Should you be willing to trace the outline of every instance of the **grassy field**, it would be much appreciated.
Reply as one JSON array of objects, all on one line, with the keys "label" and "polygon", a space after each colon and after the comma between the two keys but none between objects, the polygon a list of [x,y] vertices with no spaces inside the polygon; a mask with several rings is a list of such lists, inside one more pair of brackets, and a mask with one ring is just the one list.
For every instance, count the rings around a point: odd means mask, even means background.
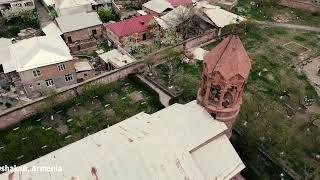
[{"label": "grassy field", "polygon": [[[108,85],[96,85],[88,87],[77,97],[48,109],[45,112],[26,119],[13,127],[8,128],[0,131],[0,166],[5,165],[20,165],[30,161],[71,143],[112,125],[136,114],[143,111],[147,113],[154,113],[162,108],[157,96],[142,85],[137,83],[131,79],[124,79]],[[49,104],[54,104],[54,98],[48,101]],[[54,120],[50,120],[52,115]]]},{"label": "grassy field", "polygon": [[[279,178],[282,172],[279,167],[267,163],[265,157],[261,157],[261,154],[257,152],[258,148],[263,149],[273,156],[279,159],[282,164],[286,164],[296,172],[303,177],[309,176],[315,178],[319,178],[319,170],[320,164],[316,157],[320,152],[320,129],[313,125],[312,121],[320,117],[319,98],[314,89],[310,84],[303,73],[299,73],[297,69],[291,66],[300,60],[299,56],[300,50],[306,48],[310,50],[307,52],[314,55],[320,52],[320,39],[316,33],[302,32],[295,31],[279,28],[270,28],[258,27],[252,23],[240,37],[252,60],[252,68],[251,73],[246,85],[243,105],[235,127],[240,132],[241,138],[245,142],[234,141],[240,154],[248,168],[259,178],[272,179]],[[178,63],[175,73],[174,84],[186,89],[180,97],[174,100],[175,102],[185,103],[195,99],[195,93],[199,85],[199,78],[202,67],[200,62],[193,64]],[[298,52],[292,52],[283,47],[289,42],[294,42],[305,48],[291,48]],[[204,47],[210,51],[217,43],[217,41]],[[164,78],[166,73],[166,68],[160,66],[158,69],[163,69]]]},{"label": "grassy field", "polygon": [[241,15],[245,16],[252,19],[263,21],[272,21],[274,16],[281,15],[287,18],[288,18],[289,22],[288,23],[300,24],[320,27],[320,13],[311,13],[303,11],[282,6],[272,3],[272,0],[239,0],[237,6],[233,8],[233,11],[238,14]]}]

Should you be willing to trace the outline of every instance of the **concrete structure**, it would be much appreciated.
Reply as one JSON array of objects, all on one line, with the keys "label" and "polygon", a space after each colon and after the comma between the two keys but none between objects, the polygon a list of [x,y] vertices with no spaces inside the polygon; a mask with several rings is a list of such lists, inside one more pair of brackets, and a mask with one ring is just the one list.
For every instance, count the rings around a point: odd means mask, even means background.
[{"label": "concrete structure", "polygon": [[87,61],[79,61],[81,62],[77,62],[74,64],[77,78],[77,82],[82,82],[93,78],[94,76],[95,78],[95,73],[94,69],[91,64]]},{"label": "concrete structure", "polygon": [[31,10],[35,9],[35,7],[34,0],[0,0],[0,12],[3,13],[4,11],[11,10],[22,10],[20,9],[27,10]]},{"label": "concrete structure", "polygon": [[160,16],[175,8],[167,1],[165,0],[150,0],[142,5],[142,10],[143,10],[149,14],[151,14],[155,16]]},{"label": "concrete structure", "polygon": [[80,13],[91,12],[97,9],[97,3],[93,0],[55,0],[54,7],[55,11],[57,12],[58,16],[63,16],[76,14]]},{"label": "concrete structure", "polygon": [[114,43],[115,45],[119,45],[122,44],[126,37],[128,41],[137,42],[138,42],[146,40],[151,38],[152,36],[149,27],[149,22],[154,19],[152,15],[145,15],[141,16],[135,17],[125,20],[119,21],[119,22],[103,24],[106,31],[106,35],[108,39]]},{"label": "concrete structure", "polygon": [[197,102],[201,105],[205,107],[212,117],[219,121],[224,122],[228,128],[227,136],[230,138],[232,134],[232,126],[240,110],[244,88],[244,84],[249,74],[251,67],[251,61],[238,36],[231,35],[226,38],[206,55],[204,62],[204,68],[201,79],[201,84],[197,96]]},{"label": "concrete structure", "polygon": [[65,16],[59,17],[55,19],[57,25],[63,34],[61,35],[67,44],[71,52],[75,52],[85,50],[89,48],[93,48],[97,46],[102,35],[102,23],[97,13],[95,12],[89,13],[83,13]]},{"label": "concrete structure", "polygon": [[8,172],[0,175],[0,179],[5,179],[16,180],[21,179],[44,180],[82,179],[121,180],[158,180],[156,179],[165,180],[205,180],[214,179],[219,180],[235,178],[245,166],[244,165],[229,141],[225,133],[227,128],[223,123],[216,121],[200,106],[194,101],[185,105],[175,104],[153,114],[140,113],[117,124],[69,145],[24,165],[25,167],[40,166],[52,167],[61,166],[62,172]]},{"label": "concrete structure", "polygon": [[132,63],[135,62],[135,59],[128,54],[125,54],[121,53],[118,49],[114,49],[99,55],[100,59],[104,61],[106,64],[106,70],[108,71],[122,67]]},{"label": "concrete structure", "polygon": [[39,93],[44,93],[52,89],[64,87],[76,83],[76,79],[73,59],[68,48],[60,37],[42,36],[40,37],[36,37],[20,41],[2,49],[1,58],[5,60],[2,64],[3,66],[4,73],[17,72],[20,77],[22,85],[29,96],[36,92]]},{"label": "concrete structure", "polygon": [[277,0],[276,2],[281,5],[282,5],[294,8],[301,9],[306,11],[315,12],[320,12],[320,0]]}]

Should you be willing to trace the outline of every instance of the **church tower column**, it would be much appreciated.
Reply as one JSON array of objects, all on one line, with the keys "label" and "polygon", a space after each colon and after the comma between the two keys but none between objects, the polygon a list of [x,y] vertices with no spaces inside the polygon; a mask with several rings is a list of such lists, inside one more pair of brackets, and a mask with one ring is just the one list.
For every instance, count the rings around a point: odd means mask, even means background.
[{"label": "church tower column", "polygon": [[204,62],[204,68],[202,76],[201,85],[198,91],[197,98],[198,104],[202,105],[211,114],[213,118],[226,124],[227,128],[227,136],[230,138],[232,134],[232,126],[236,119],[239,112],[242,101],[243,88],[246,80],[247,80],[251,67],[251,61],[239,37],[234,35],[231,35],[227,37],[206,55]]}]

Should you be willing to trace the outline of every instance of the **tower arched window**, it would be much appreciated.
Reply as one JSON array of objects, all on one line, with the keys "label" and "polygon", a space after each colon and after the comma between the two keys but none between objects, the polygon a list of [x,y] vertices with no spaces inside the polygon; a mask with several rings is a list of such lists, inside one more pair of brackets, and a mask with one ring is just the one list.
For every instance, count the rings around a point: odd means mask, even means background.
[{"label": "tower arched window", "polygon": [[228,88],[224,95],[223,101],[222,104],[225,108],[231,107],[234,103],[236,99],[235,100],[237,92],[237,88],[236,86],[232,86]]},{"label": "tower arched window", "polygon": [[209,98],[209,102],[214,105],[218,105],[219,101],[221,97],[221,93],[222,89],[220,85],[218,85],[212,84],[210,90]]}]

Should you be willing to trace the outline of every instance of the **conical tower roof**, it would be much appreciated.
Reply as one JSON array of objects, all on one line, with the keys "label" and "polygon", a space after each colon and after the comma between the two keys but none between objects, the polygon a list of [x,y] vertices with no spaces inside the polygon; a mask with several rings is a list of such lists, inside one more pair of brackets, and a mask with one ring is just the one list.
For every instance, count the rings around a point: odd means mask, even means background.
[{"label": "conical tower roof", "polygon": [[235,35],[231,35],[226,38],[207,54],[204,61],[206,69],[204,69],[208,75],[214,72],[219,72],[226,81],[235,76],[239,75],[246,79],[248,78],[249,72],[251,68],[251,61],[239,37]]}]

